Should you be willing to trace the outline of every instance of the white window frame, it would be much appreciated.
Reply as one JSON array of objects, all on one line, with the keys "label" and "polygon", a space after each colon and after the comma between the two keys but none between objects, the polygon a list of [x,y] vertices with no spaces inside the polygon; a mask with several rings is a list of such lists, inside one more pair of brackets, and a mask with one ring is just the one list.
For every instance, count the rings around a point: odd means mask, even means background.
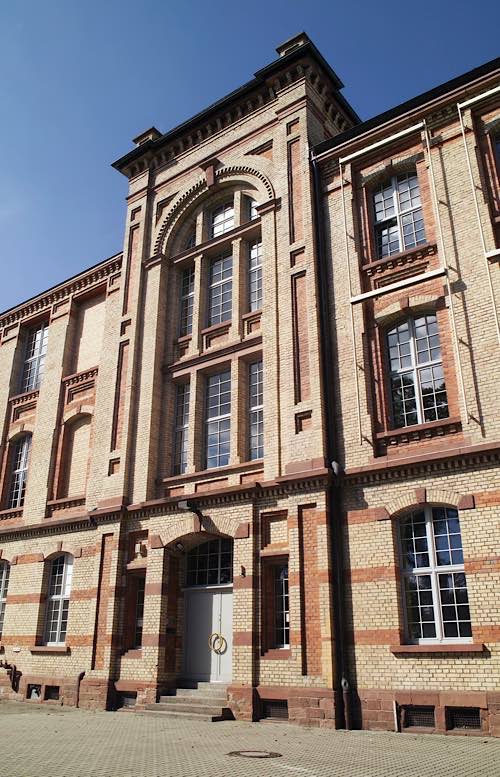
[{"label": "white window frame", "polygon": [[0,639],[2,634],[5,614],[7,599],[10,574],[10,565],[5,561],[0,561]]},{"label": "white window frame", "polygon": [[248,264],[248,303],[250,312],[258,311],[262,309],[263,299],[263,290],[262,286],[263,282],[262,249],[262,242],[260,238],[249,245]]},{"label": "white window frame", "polygon": [[[52,559],[50,563],[50,568],[48,576],[47,599],[46,611],[45,615],[44,642],[47,646],[65,645],[67,633],[67,626],[69,618],[69,609],[73,569],[73,557],[68,554],[62,554]],[[61,559],[63,559],[63,566],[60,589],[60,593],[52,593],[56,568],[56,563],[59,567]],[[56,623],[55,634],[55,639],[50,639],[52,632],[51,625],[54,621]],[[66,604],[66,624],[63,630],[63,617],[65,609]],[[57,613],[55,619],[51,617],[53,612]]]},{"label": "white window frame", "polygon": [[252,197],[248,197],[249,204],[248,206],[249,220],[252,221],[260,217],[258,211],[257,212],[258,205],[257,201]]},{"label": "white window frame", "polygon": [[[377,258],[387,258],[395,254],[410,250],[426,243],[425,224],[423,217],[423,210],[420,193],[420,184],[417,173],[414,171],[393,176],[388,180],[386,179],[372,194],[375,245]],[[403,227],[403,219],[410,214],[414,214],[420,210],[423,224],[423,239],[417,240],[416,231],[414,245],[407,244]],[[414,205],[410,203],[407,207],[403,207],[400,201],[400,194],[398,185],[402,178],[408,180],[412,176],[416,178],[418,190],[418,203]],[[398,249],[391,251],[389,247],[388,253],[383,253],[379,236],[382,230],[390,226],[393,221],[398,241]],[[391,199],[392,203],[393,213],[378,218],[377,211],[376,197],[388,188],[392,189]],[[415,223],[412,216],[412,225]]]},{"label": "white window frame", "polygon": [[187,465],[188,447],[189,414],[190,406],[190,382],[177,384],[176,388],[175,409],[174,451],[174,474],[182,474],[186,472]]},{"label": "white window frame", "polygon": [[[433,525],[433,509],[439,508],[447,510],[452,509],[436,505],[426,505],[417,510],[413,510],[399,519],[398,524],[398,547],[400,563],[401,581],[401,592],[404,616],[406,640],[408,644],[471,644],[474,638],[457,636],[449,637],[444,636],[444,620],[442,615],[439,582],[439,575],[459,573],[465,576],[465,587],[468,591],[464,563],[458,563],[446,565],[438,565]],[[411,623],[408,612],[405,579],[411,577],[421,577],[426,576],[431,577],[432,604],[436,636],[432,637],[413,639],[411,635]],[[415,567],[406,566],[402,536],[402,529],[405,521],[420,512],[424,512],[427,546],[426,552],[429,556],[429,566]],[[457,519],[460,521],[458,510],[455,510]],[[470,613],[470,598],[467,604]],[[463,555],[463,543],[460,547]],[[470,622],[472,631],[472,619]]]},{"label": "white window frame", "polygon": [[192,334],[194,303],[195,269],[194,264],[183,270],[180,280],[180,305],[179,328],[179,335],[180,337]]},{"label": "white window frame", "polygon": [[31,434],[25,434],[13,443],[11,463],[8,506],[9,504],[9,509],[18,509],[23,507],[24,503],[28,477],[30,453],[31,449]]},{"label": "white window frame", "polygon": [[[272,565],[273,579],[274,613],[274,649],[288,649],[290,646],[290,607],[289,603],[290,599],[289,582],[289,561]],[[287,573],[285,578],[280,577],[282,570],[286,567]],[[288,640],[286,640],[286,634],[288,631]]]},{"label": "white window frame", "polygon": [[[233,258],[231,254],[223,254],[211,260],[209,270],[209,289],[208,312],[208,326],[219,324],[232,319],[232,292],[233,270]],[[214,281],[214,269],[217,264],[222,262],[221,267],[220,277]],[[225,270],[225,263],[230,260],[230,275],[224,276]],[[225,307],[224,302],[224,296],[229,297],[229,308]]]},{"label": "white window frame", "polygon": [[210,237],[215,238],[232,230],[235,225],[235,217],[234,200],[230,200],[212,210],[210,216]]},{"label": "white window frame", "polygon": [[[231,409],[231,370],[224,371],[207,377],[206,392],[206,424],[205,447],[206,468],[209,469],[227,466],[230,460]],[[209,403],[209,394],[211,385],[213,385],[217,380],[217,405],[211,409]],[[223,394],[228,394],[227,385],[229,385],[229,403],[225,412],[221,412],[222,407],[221,398]],[[226,443],[221,441],[221,435],[226,435],[228,439],[228,448],[227,453],[221,453],[221,446]],[[210,455],[210,450],[216,448],[216,454]],[[215,438],[215,442],[210,442],[210,438]]]},{"label": "white window frame", "polygon": [[250,363],[248,369],[248,396],[249,414],[248,423],[249,445],[249,457],[251,461],[255,460],[262,459],[264,455],[264,440],[263,436],[264,432],[263,413],[263,359]]},{"label": "white window frame", "polygon": [[[386,359],[388,367],[389,384],[388,388],[391,404],[391,417],[394,428],[409,428],[416,424],[423,424],[433,422],[426,420],[421,383],[421,374],[423,370],[441,367],[443,374],[443,381],[446,398],[447,415],[433,420],[438,421],[449,417],[449,405],[446,386],[439,329],[436,314],[424,314],[420,316],[408,318],[400,321],[385,332],[385,339],[387,351]],[[404,375],[411,375],[414,387],[417,418],[415,424],[404,423],[402,427],[396,423],[394,396],[392,382],[394,378],[399,378]],[[431,315],[436,318],[438,345],[432,348],[439,348],[439,358],[433,359],[423,362],[418,362],[417,341],[415,326],[415,321],[423,318],[427,319]],[[392,347],[389,342],[389,336],[397,333],[397,328],[405,324],[408,324],[411,365],[392,369],[390,349]]]},{"label": "white window frame", "polygon": [[134,642],[133,649],[141,649],[142,644],[144,621],[145,588],[145,576],[143,574],[137,578],[137,582],[135,604]]},{"label": "white window frame", "polygon": [[27,331],[26,336],[26,342],[21,385],[21,393],[24,393],[37,390],[40,386],[43,373],[48,341],[48,324],[45,322],[38,326],[34,327]]}]

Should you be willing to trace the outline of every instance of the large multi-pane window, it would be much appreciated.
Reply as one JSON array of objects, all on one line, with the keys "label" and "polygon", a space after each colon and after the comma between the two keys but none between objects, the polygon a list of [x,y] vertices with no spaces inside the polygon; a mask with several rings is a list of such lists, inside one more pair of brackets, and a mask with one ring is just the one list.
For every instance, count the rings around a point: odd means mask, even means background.
[{"label": "large multi-pane window", "polygon": [[27,331],[25,357],[21,385],[21,392],[26,392],[38,389],[40,385],[43,373],[48,339],[48,325],[45,323]]},{"label": "large multi-pane window", "polygon": [[136,590],[135,613],[134,636],[134,647],[139,649],[142,645],[143,626],[144,614],[145,588],[145,576],[141,576],[137,578]]},{"label": "large multi-pane window", "polygon": [[375,233],[378,256],[382,258],[414,247],[426,241],[418,178],[416,173],[405,173],[401,175],[392,177],[389,182],[383,183],[373,195],[373,199],[375,222]]},{"label": "large multi-pane window", "polygon": [[458,510],[452,508],[427,506],[400,520],[400,537],[405,608],[408,639],[413,642],[432,641],[470,641],[472,634]]},{"label": "large multi-pane window", "polygon": [[22,507],[24,503],[28,473],[29,459],[31,444],[31,435],[26,434],[20,438],[14,443],[12,451],[11,468],[10,485],[8,503],[9,509],[14,509]]},{"label": "large multi-pane window", "polygon": [[436,314],[428,314],[415,318],[410,318],[388,331],[387,338],[390,372],[390,384],[394,427],[398,428],[433,421],[448,417],[449,413]]},{"label": "large multi-pane window", "polygon": [[208,325],[213,325],[231,319],[232,311],[232,255],[221,256],[213,260],[210,265],[209,286]]},{"label": "large multi-pane window", "polygon": [[260,240],[250,244],[249,255],[248,278],[249,300],[249,310],[252,311],[260,310],[262,307],[262,244]]},{"label": "large multi-pane window", "polygon": [[187,586],[224,585],[233,582],[233,560],[232,556],[233,546],[231,539],[215,539],[197,546],[187,554],[187,565],[186,582]]},{"label": "large multi-pane window", "polygon": [[219,207],[213,210],[211,214],[211,238],[216,237],[233,229],[234,225],[234,206],[233,201],[228,201]]},{"label": "large multi-pane window", "polygon": [[174,459],[174,470],[175,474],[181,474],[185,472],[187,465],[188,443],[189,410],[190,394],[190,383],[177,384],[176,393],[175,432]]},{"label": "large multi-pane window", "polygon": [[185,269],[182,274],[181,281],[181,295],[180,318],[180,336],[191,334],[193,321],[194,294],[195,274],[194,265]]},{"label": "large multi-pane window", "polygon": [[71,556],[65,554],[55,557],[51,562],[49,578],[45,630],[45,643],[49,645],[55,645],[64,643],[66,638],[73,565],[73,560]]},{"label": "large multi-pane window", "polygon": [[2,634],[7,597],[9,580],[10,570],[9,564],[5,562],[0,562],[0,638]]},{"label": "large multi-pane window", "polygon": [[275,638],[274,643],[274,647],[279,648],[285,648],[289,647],[290,640],[289,633],[290,629],[289,624],[289,598],[288,575],[288,564],[281,564],[274,567],[274,605],[275,625],[274,634]]},{"label": "large multi-pane window", "polygon": [[249,365],[249,448],[250,460],[259,459],[263,457],[264,453],[263,415],[263,361],[258,361]]},{"label": "large multi-pane window", "polygon": [[221,373],[209,376],[207,380],[206,421],[206,468],[225,466],[229,464],[230,446],[231,383],[231,374],[228,370]]}]

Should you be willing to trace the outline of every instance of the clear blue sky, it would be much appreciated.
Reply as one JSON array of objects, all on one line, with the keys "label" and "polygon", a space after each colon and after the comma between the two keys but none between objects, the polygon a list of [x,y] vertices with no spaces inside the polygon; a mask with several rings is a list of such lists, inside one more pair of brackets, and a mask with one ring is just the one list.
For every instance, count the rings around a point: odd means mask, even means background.
[{"label": "clear blue sky", "polygon": [[0,147],[3,153],[0,174],[0,312],[122,249],[126,180],[109,164],[130,149],[133,136],[154,124],[164,132],[251,78],[254,72],[276,58],[275,46],[304,29],[346,84],[344,95],[365,119],[499,55],[500,1],[437,0],[433,2],[304,0],[232,0],[98,0],[3,0],[0,10]]}]

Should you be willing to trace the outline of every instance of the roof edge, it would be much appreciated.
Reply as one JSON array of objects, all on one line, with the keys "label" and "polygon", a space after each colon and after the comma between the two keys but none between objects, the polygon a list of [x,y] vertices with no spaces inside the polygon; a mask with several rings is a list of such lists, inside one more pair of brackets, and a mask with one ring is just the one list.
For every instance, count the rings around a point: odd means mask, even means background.
[{"label": "roof edge", "polygon": [[362,135],[390,121],[400,118],[406,114],[423,107],[427,104],[481,78],[489,75],[500,69],[500,56],[426,91],[347,130],[314,146],[312,150],[312,159],[322,154]]}]

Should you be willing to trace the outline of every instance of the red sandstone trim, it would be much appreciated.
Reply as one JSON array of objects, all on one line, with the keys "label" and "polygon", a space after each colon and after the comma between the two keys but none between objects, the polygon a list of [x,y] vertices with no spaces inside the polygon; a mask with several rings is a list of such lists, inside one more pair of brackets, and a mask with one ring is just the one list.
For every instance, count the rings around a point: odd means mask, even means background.
[{"label": "red sandstone trim", "polygon": [[474,643],[452,644],[441,643],[439,644],[431,644],[427,645],[423,644],[413,645],[390,645],[390,651],[395,654],[417,654],[440,653],[480,653],[484,652],[485,646],[481,643]]}]

